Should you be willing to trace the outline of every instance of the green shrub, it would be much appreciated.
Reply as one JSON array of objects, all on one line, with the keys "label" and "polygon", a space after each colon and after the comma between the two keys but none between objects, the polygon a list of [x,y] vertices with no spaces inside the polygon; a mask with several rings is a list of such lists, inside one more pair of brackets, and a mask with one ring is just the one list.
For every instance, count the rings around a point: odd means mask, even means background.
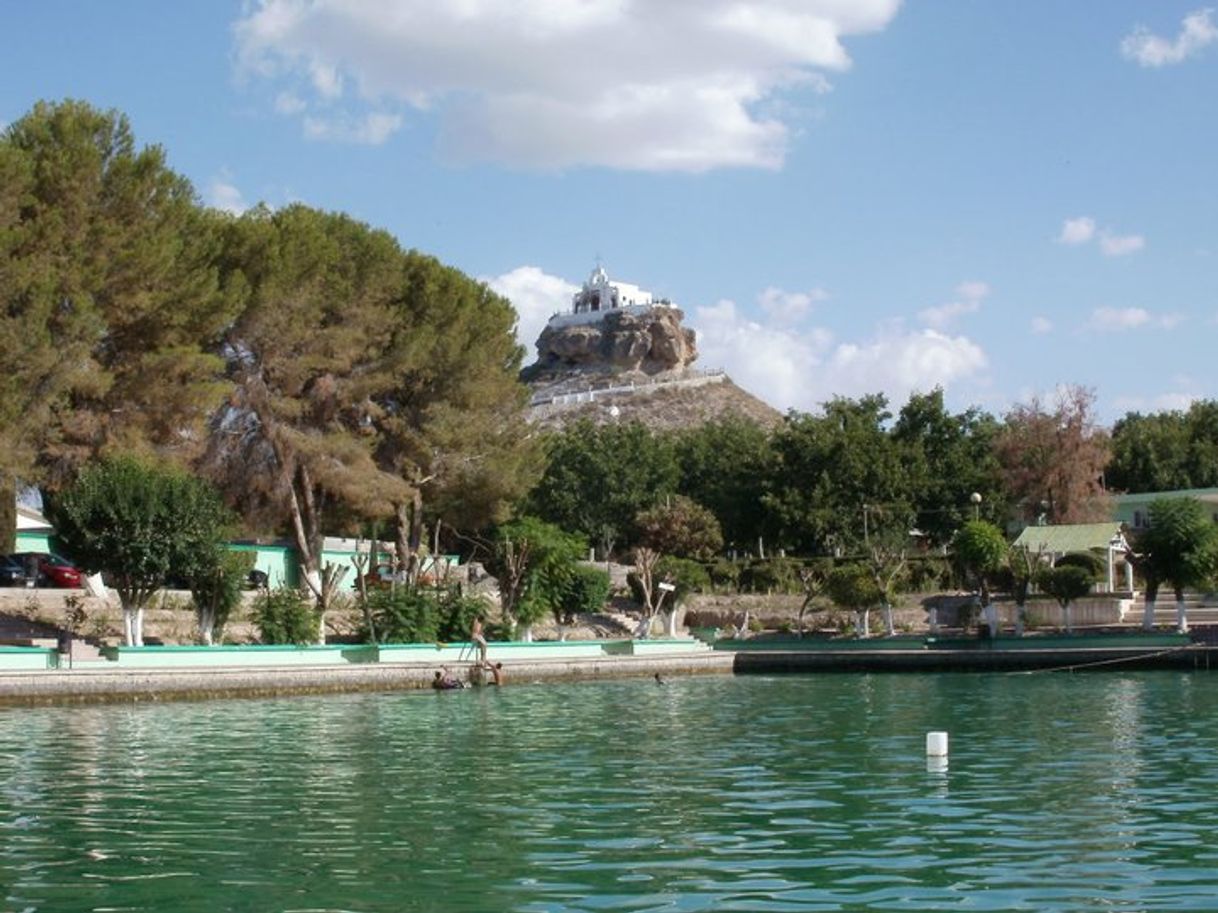
[{"label": "green shrub", "polygon": [[[474,619],[487,613],[487,603],[481,598],[463,595],[458,587],[454,587],[440,591],[437,607],[437,628],[436,639],[443,642],[468,640]],[[489,624],[484,626],[484,635],[487,640],[507,639],[496,634]]]},{"label": "green shrub", "polygon": [[954,571],[948,559],[938,556],[914,557],[908,561],[905,571],[909,591],[924,593],[941,591],[950,587],[953,583]]},{"label": "green shrub", "polygon": [[257,597],[254,608],[254,622],[259,631],[261,642],[265,644],[311,644],[317,639],[319,620],[314,603],[301,590],[282,588],[264,592]]},{"label": "green shrub", "polygon": [[577,565],[573,569],[560,606],[560,611],[555,614],[559,623],[570,624],[576,615],[594,613],[602,611],[610,595],[611,583],[609,574],[603,570],[585,565]]},{"label": "green shrub", "polygon": [[253,552],[236,552],[223,549],[217,549],[209,556],[210,560],[202,561],[188,580],[200,636],[206,644],[220,636],[231,615],[242,603],[244,588],[256,557]]},{"label": "green shrub", "polygon": [[789,558],[774,558],[753,561],[740,573],[740,591],[762,594],[775,593],[802,593],[802,585],[798,574],[801,564],[797,560]]},{"label": "green shrub", "polygon": [[[414,587],[400,586],[389,589],[379,589],[368,593],[368,609],[372,616],[378,639],[383,643],[426,643],[463,641],[468,639],[474,618],[486,613],[487,605],[483,600],[462,595],[459,588],[436,589],[429,587]],[[360,628],[360,638],[367,642],[371,639],[365,625]]]},{"label": "green shrub", "polygon": [[1054,564],[1054,568],[1077,567],[1082,569],[1089,575],[1092,580],[1098,580],[1106,571],[1106,566],[1102,559],[1089,552],[1076,552],[1068,553],[1060,557]]},{"label": "green shrub", "polygon": [[[384,643],[419,643],[434,642],[439,639],[438,607],[436,598],[428,591],[412,587],[400,586],[373,591],[368,594],[368,609],[373,619],[378,639]],[[368,631],[361,631],[364,640],[368,640]]]},{"label": "green shrub", "polygon": [[707,569],[711,583],[715,588],[733,592],[738,590],[742,567],[737,562],[726,559],[720,559],[710,564]]},{"label": "green shrub", "polygon": [[667,598],[679,603],[689,594],[695,592],[704,592],[710,589],[710,578],[703,565],[693,560],[666,556],[657,561],[656,572],[657,579],[673,583],[677,589]]}]

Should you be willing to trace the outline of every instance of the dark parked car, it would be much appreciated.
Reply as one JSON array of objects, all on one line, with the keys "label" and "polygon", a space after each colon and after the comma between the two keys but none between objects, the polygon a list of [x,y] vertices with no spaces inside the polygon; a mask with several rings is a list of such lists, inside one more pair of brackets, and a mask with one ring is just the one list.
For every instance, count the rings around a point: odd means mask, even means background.
[{"label": "dark parked car", "polygon": [[26,573],[25,564],[19,559],[11,555],[0,558],[0,586],[10,587],[15,586],[26,586],[29,578]]},{"label": "dark parked car", "polygon": [[68,560],[50,553],[24,552],[9,556],[22,564],[27,575],[32,575],[37,586],[64,588],[79,588],[83,586],[84,574]]}]

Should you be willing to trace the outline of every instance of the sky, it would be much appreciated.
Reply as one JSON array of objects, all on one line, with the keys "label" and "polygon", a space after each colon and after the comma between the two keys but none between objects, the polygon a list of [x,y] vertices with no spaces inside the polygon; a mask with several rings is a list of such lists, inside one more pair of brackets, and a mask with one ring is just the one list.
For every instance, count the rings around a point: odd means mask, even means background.
[{"label": "sky", "polygon": [[814,410],[831,397],[883,392],[897,408],[911,392],[942,386],[952,408],[975,406],[997,413],[1072,383],[1092,387],[1105,422],[1131,411],[1178,409],[1218,393],[1218,12],[1193,0],[597,0],[112,0],[0,0],[0,124],[13,122],[40,100],[74,98],[126,113],[140,144],[159,144],[206,204],[238,212],[261,201],[274,208],[295,202],[349,213],[491,285],[514,302],[527,358],[542,327],[600,261],[612,276],[674,300],[698,334],[699,367],[726,370],[738,384],[780,409]]}]

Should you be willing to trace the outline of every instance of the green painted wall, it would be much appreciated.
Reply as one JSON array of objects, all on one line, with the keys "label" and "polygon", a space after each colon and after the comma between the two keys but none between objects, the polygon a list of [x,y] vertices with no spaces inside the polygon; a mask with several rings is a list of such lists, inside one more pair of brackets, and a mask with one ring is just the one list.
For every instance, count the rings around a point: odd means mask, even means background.
[{"label": "green painted wall", "polygon": [[54,551],[51,545],[51,534],[47,532],[33,532],[23,531],[17,533],[15,538],[16,544],[13,552],[50,552]]},{"label": "green painted wall", "polygon": [[256,553],[255,568],[267,574],[271,588],[299,586],[300,582],[298,562],[295,560],[294,551],[284,546],[249,543],[230,543],[228,547],[231,551]]}]

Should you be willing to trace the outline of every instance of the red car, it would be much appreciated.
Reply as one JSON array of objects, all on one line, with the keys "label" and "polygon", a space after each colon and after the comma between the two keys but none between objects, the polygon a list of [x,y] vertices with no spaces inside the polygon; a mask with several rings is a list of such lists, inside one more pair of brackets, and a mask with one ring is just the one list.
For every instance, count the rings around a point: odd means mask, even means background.
[{"label": "red car", "polygon": [[47,553],[28,552],[15,554],[11,557],[25,565],[28,574],[34,578],[37,586],[48,586],[58,588],[79,588],[83,586],[84,574],[67,560],[59,556]]}]

